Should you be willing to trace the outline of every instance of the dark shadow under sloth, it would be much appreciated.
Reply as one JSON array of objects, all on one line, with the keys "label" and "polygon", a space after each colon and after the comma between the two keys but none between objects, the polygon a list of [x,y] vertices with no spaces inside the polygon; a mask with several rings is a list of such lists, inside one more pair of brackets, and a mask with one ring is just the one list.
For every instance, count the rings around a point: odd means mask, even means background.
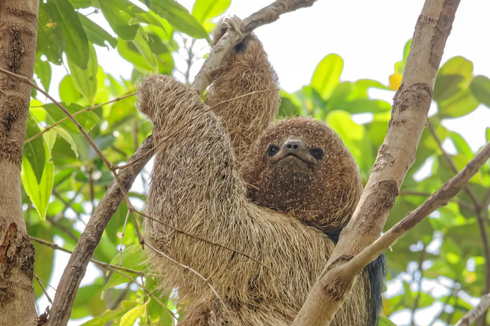
[{"label": "dark shadow under sloth", "polygon": [[[216,73],[205,103],[185,85],[167,76],[151,76],[143,80],[138,91],[138,107],[154,122],[154,143],[165,142],[157,151],[146,211],[150,216],[175,226],[190,234],[213,241],[247,254],[262,262],[269,270],[244,256],[175,232],[154,221],[148,220],[144,223],[147,241],[181,263],[189,266],[207,278],[223,300],[218,300],[206,283],[192,273],[151,252],[150,261],[154,270],[165,275],[161,280],[162,288],[167,290],[178,287],[180,301],[187,304],[187,314],[179,325],[196,326],[238,325],[243,326],[283,326],[290,325],[327,262],[343,227],[347,224],[358,202],[362,189],[361,178],[355,161],[338,136],[323,123],[309,118],[294,118],[271,124],[278,110],[279,100],[276,76],[258,39],[251,34],[225,58],[223,65]],[[367,267],[359,277],[351,293],[336,315],[331,326],[349,325],[368,326],[376,325],[382,303],[381,292],[385,271],[384,259],[380,258]],[[220,105],[222,101],[254,92],[260,91]],[[227,29],[217,29],[216,41]],[[176,136],[167,138],[178,130]]]}]

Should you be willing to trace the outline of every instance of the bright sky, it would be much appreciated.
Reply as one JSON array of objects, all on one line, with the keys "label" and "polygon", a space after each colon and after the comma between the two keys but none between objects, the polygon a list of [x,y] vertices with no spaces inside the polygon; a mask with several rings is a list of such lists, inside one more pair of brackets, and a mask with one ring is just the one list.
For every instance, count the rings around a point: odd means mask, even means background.
[{"label": "bright sky", "polygon": [[[282,16],[276,23],[258,28],[256,33],[262,41],[272,63],[277,72],[283,89],[292,92],[309,83],[315,67],[324,56],[330,53],[338,53],[344,60],[344,70],[341,79],[352,81],[363,78],[374,79],[387,84],[389,75],[393,73],[394,63],[401,59],[404,45],[408,39],[412,37],[415,24],[423,5],[424,0],[320,0],[311,8],[304,9]],[[468,0],[461,2],[453,28],[446,47],[443,62],[454,56],[461,55],[474,62],[474,74],[490,75],[490,21],[487,16],[490,11],[490,0]],[[490,127],[490,109],[480,106],[476,111],[462,118],[444,121],[447,127],[460,133],[468,140],[473,150],[483,145],[485,127]],[[116,51],[97,48],[99,63],[106,72],[119,76],[130,77],[131,65],[119,56]],[[236,14],[243,19],[272,1],[256,0],[232,0],[232,5],[226,14]],[[56,270],[50,282],[52,286],[56,287],[67,260],[67,256],[56,252]],[[67,73],[63,68],[53,66],[53,78],[50,93],[56,97],[59,80]],[[427,325],[437,312],[433,309],[416,315],[416,321],[421,325]],[[401,326],[409,323],[409,314],[401,312],[392,320]],[[393,94],[374,90],[371,95],[391,102]],[[424,283],[424,287],[442,295],[444,292],[440,285]],[[83,283],[88,285],[96,274],[93,265],[88,271]],[[100,14],[89,17],[112,32]],[[176,0],[191,10],[194,0]],[[44,311],[47,301],[44,297],[39,303],[40,310]],[[199,43],[204,54],[207,48],[205,43]],[[176,56],[178,67],[182,67],[183,61]],[[198,63],[193,70],[194,76],[200,67]],[[80,320],[69,324],[73,326],[81,324]]]}]

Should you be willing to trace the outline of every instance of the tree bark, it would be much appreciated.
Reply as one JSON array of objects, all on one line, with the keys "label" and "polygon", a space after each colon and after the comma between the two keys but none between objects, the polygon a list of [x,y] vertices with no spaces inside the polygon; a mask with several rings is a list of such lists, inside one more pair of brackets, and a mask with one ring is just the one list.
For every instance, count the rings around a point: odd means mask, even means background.
[{"label": "tree bark", "polygon": [[[27,235],[22,208],[20,182],[20,174],[24,139],[30,99],[30,86],[6,75],[1,74],[0,79],[0,232],[0,325],[36,325],[37,321],[33,284],[34,258],[35,250]],[[0,0],[0,67],[9,71],[32,79],[36,52],[37,30],[37,19],[39,2],[35,0]]]},{"label": "tree bark", "polygon": [[368,182],[350,222],[342,232],[339,241],[326,266],[292,325],[297,326],[323,326],[328,325],[350,291],[356,279],[346,276],[343,266],[379,237],[388,216],[395,202],[399,190],[407,172],[414,162],[417,147],[425,125],[433,94],[433,88],[444,49],[460,0],[426,0],[416,25],[412,43],[401,85],[395,96],[386,138],[380,148]]}]

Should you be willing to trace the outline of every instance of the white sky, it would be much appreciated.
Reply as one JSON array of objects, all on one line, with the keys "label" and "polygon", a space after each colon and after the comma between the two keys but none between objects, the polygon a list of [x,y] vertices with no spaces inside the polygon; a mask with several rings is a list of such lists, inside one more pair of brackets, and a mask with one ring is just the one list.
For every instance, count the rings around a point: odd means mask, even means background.
[{"label": "white sky", "polygon": [[[272,63],[278,74],[282,86],[287,92],[292,92],[309,83],[315,67],[324,56],[330,53],[338,53],[344,60],[344,70],[341,79],[352,81],[363,78],[375,79],[386,84],[394,69],[394,63],[401,60],[404,45],[408,39],[412,37],[414,26],[423,4],[424,0],[319,0],[312,8],[302,9],[282,17],[276,23],[258,28],[256,33],[262,41]],[[490,0],[467,0],[461,2],[442,62],[454,56],[461,55],[474,62],[474,74],[490,75],[490,20],[488,16],[490,9]],[[460,132],[469,142],[474,151],[484,143],[484,129],[490,126],[490,109],[481,107],[464,118],[444,121],[447,128]],[[121,75],[127,78],[131,72],[131,65],[119,56],[116,51],[97,48],[99,63],[105,71],[117,76]],[[232,0],[232,5],[226,14],[236,14],[243,19],[272,1],[254,0]],[[56,253],[56,269],[50,284],[56,287],[67,260],[67,255]],[[50,92],[57,97],[58,82],[67,72],[62,68],[53,66],[53,78]],[[418,314],[416,320],[421,325],[426,325],[432,320],[431,316],[437,313],[433,311]],[[400,326],[409,323],[409,316],[403,312],[394,317],[394,321]],[[394,93],[373,92],[372,95],[390,102]],[[112,32],[99,14],[90,17]],[[176,0],[190,10],[195,0]],[[88,271],[83,283],[87,284],[95,275],[93,269]],[[42,312],[47,303],[45,299],[40,302]],[[194,76],[200,67],[199,63],[194,68]],[[69,325],[80,325],[79,320]],[[183,63],[176,57],[177,65]]]}]

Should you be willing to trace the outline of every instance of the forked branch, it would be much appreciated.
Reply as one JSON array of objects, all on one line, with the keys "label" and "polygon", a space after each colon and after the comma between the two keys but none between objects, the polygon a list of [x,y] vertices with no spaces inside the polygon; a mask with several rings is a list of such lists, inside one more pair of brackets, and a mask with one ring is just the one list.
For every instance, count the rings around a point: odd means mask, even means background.
[{"label": "forked branch", "polygon": [[434,84],[446,41],[450,33],[457,8],[460,0],[426,0],[416,25],[412,43],[401,85],[395,96],[391,118],[386,137],[380,148],[368,182],[350,222],[342,232],[339,241],[332,254],[326,267],[312,289],[306,301],[292,325],[297,326],[323,326],[328,325],[350,291],[355,281],[355,277],[349,277],[346,265],[350,261],[379,236],[396,199],[398,192],[408,170],[413,164],[419,140],[427,120],[427,115],[431,102]]}]

